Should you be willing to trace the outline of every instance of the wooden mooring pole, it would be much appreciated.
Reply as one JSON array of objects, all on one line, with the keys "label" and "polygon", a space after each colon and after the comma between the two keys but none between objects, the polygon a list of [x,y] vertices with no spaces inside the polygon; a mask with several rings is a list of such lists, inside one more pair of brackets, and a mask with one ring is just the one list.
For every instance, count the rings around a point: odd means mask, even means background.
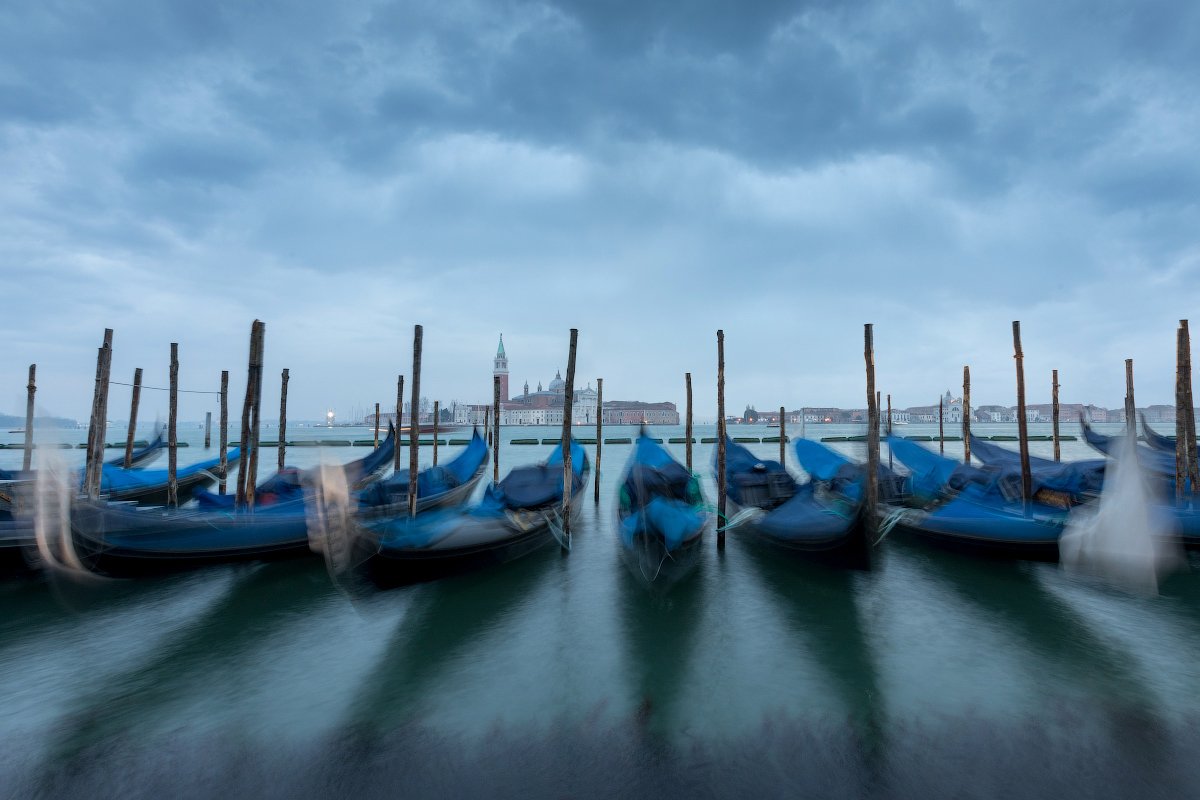
[{"label": "wooden mooring pole", "polygon": [[691,475],[693,468],[693,408],[692,377],[690,372],[685,373],[686,395],[685,445],[686,468]]},{"label": "wooden mooring pole", "polygon": [[433,466],[437,466],[438,460],[438,446],[439,424],[440,405],[438,400],[435,400],[433,406],[433,429],[432,462]]},{"label": "wooden mooring pole", "polygon": [[113,333],[112,329],[105,329],[102,346],[99,348],[91,418],[89,424],[89,431],[85,473],[85,490],[89,499],[96,500],[99,496],[102,476],[103,450],[105,445],[108,391],[111,362]]},{"label": "wooden mooring pole", "polygon": [[250,508],[254,507],[256,501],[257,479],[259,461],[261,408],[265,355],[265,323],[258,321],[255,350],[254,384],[253,403],[251,411],[251,426],[250,435],[252,446],[249,454],[250,462],[247,480],[247,498]]},{"label": "wooden mooring pole", "polygon": [[1182,499],[1187,475],[1188,455],[1188,442],[1186,432],[1187,413],[1185,404],[1184,375],[1185,360],[1184,339],[1184,330],[1181,324],[1177,329],[1177,364],[1175,390],[1176,416],[1175,473],[1175,491],[1176,503]]},{"label": "wooden mooring pole", "polygon": [[30,364],[28,373],[27,394],[27,402],[25,422],[23,457],[23,471],[30,471],[32,462],[33,436],[36,384],[36,364]]},{"label": "wooden mooring pole", "polygon": [[1022,474],[1022,495],[1024,507],[1027,513],[1032,496],[1030,463],[1029,458],[1024,374],[1023,369],[1023,351],[1021,343],[1020,326],[1020,321],[1013,321],[1012,327],[1013,333],[1014,355],[1016,368],[1018,432],[1020,458]]},{"label": "wooden mooring pole", "polygon": [[247,371],[247,379],[241,419],[241,429],[239,445],[240,453],[235,492],[235,505],[240,508],[252,507],[254,500],[254,481],[250,471],[256,466],[252,457],[256,442],[252,429],[255,419],[253,413],[256,389],[256,369],[259,363],[260,327],[264,324],[258,320],[254,320],[251,327]]},{"label": "wooden mooring pole", "polygon": [[219,476],[219,494],[224,495],[227,491],[228,453],[228,389],[229,373],[226,369],[221,372],[220,393],[220,407],[219,432],[218,436],[220,449]]},{"label": "wooden mooring pole", "polygon": [[1058,369],[1052,370],[1052,433],[1053,441],[1054,461],[1058,462],[1061,461],[1060,433],[1060,411],[1059,394]]},{"label": "wooden mooring pole", "polygon": [[725,539],[727,478],[726,473],[726,434],[724,396],[724,330],[717,330],[717,416],[717,480],[718,506],[717,545],[719,550],[724,549]]},{"label": "wooden mooring pole", "polygon": [[779,433],[780,465],[786,467],[786,431],[785,406],[780,406]]},{"label": "wooden mooring pole", "polygon": [[393,469],[394,473],[399,473],[401,464],[401,439],[402,423],[403,401],[404,379],[404,375],[399,375],[397,385],[397,396],[395,418],[395,435],[394,460]]},{"label": "wooden mooring pole", "polygon": [[970,373],[969,366],[964,366],[963,373],[962,423],[962,435],[964,446],[964,464],[970,465],[971,461],[970,440],[971,415],[970,408]]},{"label": "wooden mooring pole", "polygon": [[420,421],[420,377],[423,340],[423,327],[419,324],[414,326],[412,381],[410,408],[410,436],[408,509],[410,518],[417,514],[418,493],[418,468]]},{"label": "wooden mooring pole", "polygon": [[873,345],[873,324],[864,324],[864,355],[866,375],[866,381],[868,429],[866,438],[867,448],[866,482],[864,523],[869,542],[877,542],[879,489],[878,482],[880,460],[879,455],[879,399],[875,386],[875,367]]},{"label": "wooden mooring pole", "polygon": [[[887,396],[887,423],[886,428],[889,439],[892,435],[892,411],[891,396],[889,392]],[[893,470],[893,459],[890,442],[889,443],[889,470]]]},{"label": "wooden mooring pole", "polygon": [[285,469],[286,451],[287,395],[289,377],[289,369],[283,368],[281,375],[281,389],[278,436],[278,471],[281,472]]},{"label": "wooden mooring pole", "polygon": [[377,402],[375,403],[374,426],[374,437],[373,446],[376,450],[379,446],[380,434],[380,422],[381,404]]},{"label": "wooden mooring pole", "polygon": [[944,416],[944,398],[939,398],[939,410],[938,414],[939,434],[939,453],[944,455],[944,447],[945,439],[943,414]]},{"label": "wooden mooring pole", "polygon": [[132,468],[132,457],[133,453],[142,381],[142,368],[136,368],[134,373],[129,420],[126,442],[125,455],[123,465],[127,469]]},{"label": "wooden mooring pole", "polygon": [[493,452],[493,482],[498,483],[499,479],[500,421],[500,380],[498,375],[493,377],[493,405],[491,413],[492,428],[490,434]]},{"label": "wooden mooring pole", "polygon": [[571,444],[572,434],[573,392],[578,334],[578,330],[572,327],[570,334],[566,381],[564,388],[563,424],[561,442],[563,461],[563,484],[562,523],[565,542],[570,542],[573,478],[573,461]]},{"label": "wooden mooring pole", "polygon": [[594,502],[599,503],[600,493],[601,461],[602,448],[603,402],[603,378],[597,378],[597,407],[596,430],[596,460],[594,480]]},{"label": "wooden mooring pole", "polygon": [[1136,405],[1134,395],[1133,358],[1127,358],[1125,362],[1126,384],[1125,410],[1127,434],[1134,440],[1136,440]]},{"label": "wooden mooring pole", "polygon": [[1186,413],[1185,432],[1188,444],[1188,478],[1193,496],[1200,492],[1200,455],[1197,451],[1197,444],[1195,414],[1192,385],[1192,364],[1189,325],[1186,318],[1179,322],[1183,333],[1184,357],[1185,368],[1184,373],[1185,409]]},{"label": "wooden mooring pole", "polygon": [[205,426],[204,449],[208,451],[211,447],[212,410],[205,411]]},{"label": "wooden mooring pole", "polygon": [[178,506],[177,461],[178,387],[178,376],[179,368],[177,343],[170,344],[169,393],[168,432],[168,506],[173,508]]}]

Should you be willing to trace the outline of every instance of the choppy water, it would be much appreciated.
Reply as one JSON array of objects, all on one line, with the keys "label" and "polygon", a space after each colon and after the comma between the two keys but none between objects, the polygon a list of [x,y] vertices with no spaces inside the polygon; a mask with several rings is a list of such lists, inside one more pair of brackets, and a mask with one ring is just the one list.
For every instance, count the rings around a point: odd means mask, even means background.
[{"label": "choppy water", "polygon": [[[980,562],[888,539],[869,574],[831,570],[762,554],[732,534],[722,555],[711,534],[697,575],[666,597],[653,596],[630,576],[618,557],[613,514],[615,485],[630,446],[604,447],[600,505],[587,502],[569,555],[550,548],[502,568],[351,599],[334,588],[320,560],[219,568],[155,579],[82,586],[29,580],[0,583],[0,795],[15,796],[608,796],[1179,797],[1200,795],[1200,666],[1200,567],[1168,581],[1159,597],[1132,597],[1065,574],[1055,566]],[[301,466],[362,456],[363,448],[298,448],[288,461]],[[543,458],[550,448],[504,445],[501,469]],[[506,428],[501,439],[557,436],[557,430]],[[809,437],[858,432],[834,426],[809,426]],[[711,464],[711,445],[696,445],[697,468]],[[1078,441],[1064,444],[1065,458],[1090,455]],[[0,466],[19,464],[20,453],[0,450]],[[205,456],[195,445],[180,454],[181,464]],[[762,436],[776,431],[748,426],[730,432]],[[1050,454],[1050,443],[1033,443],[1034,454]],[[335,428],[333,438],[367,438]],[[297,428],[292,438],[323,433]],[[656,427],[664,439],[682,431]],[[183,436],[199,446],[201,430]]]}]

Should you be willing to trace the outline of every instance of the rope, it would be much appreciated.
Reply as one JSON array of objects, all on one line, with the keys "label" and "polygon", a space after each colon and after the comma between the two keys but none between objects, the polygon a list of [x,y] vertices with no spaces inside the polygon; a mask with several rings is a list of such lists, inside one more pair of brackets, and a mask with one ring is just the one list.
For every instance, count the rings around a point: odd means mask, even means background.
[{"label": "rope", "polygon": [[[215,395],[219,395],[221,391],[192,390],[176,389],[178,393],[208,394]],[[147,390],[170,391],[168,387],[157,387],[142,385],[139,388]],[[133,384],[115,381],[110,381],[110,384],[124,386],[135,386]]]},{"label": "rope", "polygon": [[880,527],[880,533],[873,545],[878,545],[883,541],[906,514],[907,509],[898,509],[887,516]]},{"label": "rope", "polygon": [[[669,551],[664,547],[664,556],[659,562],[653,576],[647,576],[644,567],[644,559],[639,559],[639,570],[649,583],[653,583],[659,575],[663,566],[668,559],[674,560]],[[643,552],[649,549],[650,541],[648,537],[642,537],[645,544],[643,547]]]}]

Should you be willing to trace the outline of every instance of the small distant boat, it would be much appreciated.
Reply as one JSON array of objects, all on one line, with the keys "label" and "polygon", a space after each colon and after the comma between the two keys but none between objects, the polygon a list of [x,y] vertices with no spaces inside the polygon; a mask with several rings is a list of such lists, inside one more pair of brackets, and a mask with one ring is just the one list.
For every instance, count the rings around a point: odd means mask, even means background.
[{"label": "small distant boat", "polygon": [[699,481],[663,447],[652,439],[643,427],[636,441],[620,485],[618,504],[618,534],[624,559],[636,576],[647,582],[669,587],[685,577],[695,566],[700,551],[699,544],[710,517],[705,507]]}]

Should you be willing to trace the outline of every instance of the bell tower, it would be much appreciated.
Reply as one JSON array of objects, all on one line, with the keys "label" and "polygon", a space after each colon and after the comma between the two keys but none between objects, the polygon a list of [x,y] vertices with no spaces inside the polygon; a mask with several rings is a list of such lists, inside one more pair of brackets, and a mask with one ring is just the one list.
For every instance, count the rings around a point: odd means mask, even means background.
[{"label": "bell tower", "polygon": [[504,348],[503,339],[501,333],[497,352],[494,361],[494,368],[493,375],[499,378],[500,386],[500,396],[501,402],[507,402],[509,399],[509,384],[508,363]]}]

